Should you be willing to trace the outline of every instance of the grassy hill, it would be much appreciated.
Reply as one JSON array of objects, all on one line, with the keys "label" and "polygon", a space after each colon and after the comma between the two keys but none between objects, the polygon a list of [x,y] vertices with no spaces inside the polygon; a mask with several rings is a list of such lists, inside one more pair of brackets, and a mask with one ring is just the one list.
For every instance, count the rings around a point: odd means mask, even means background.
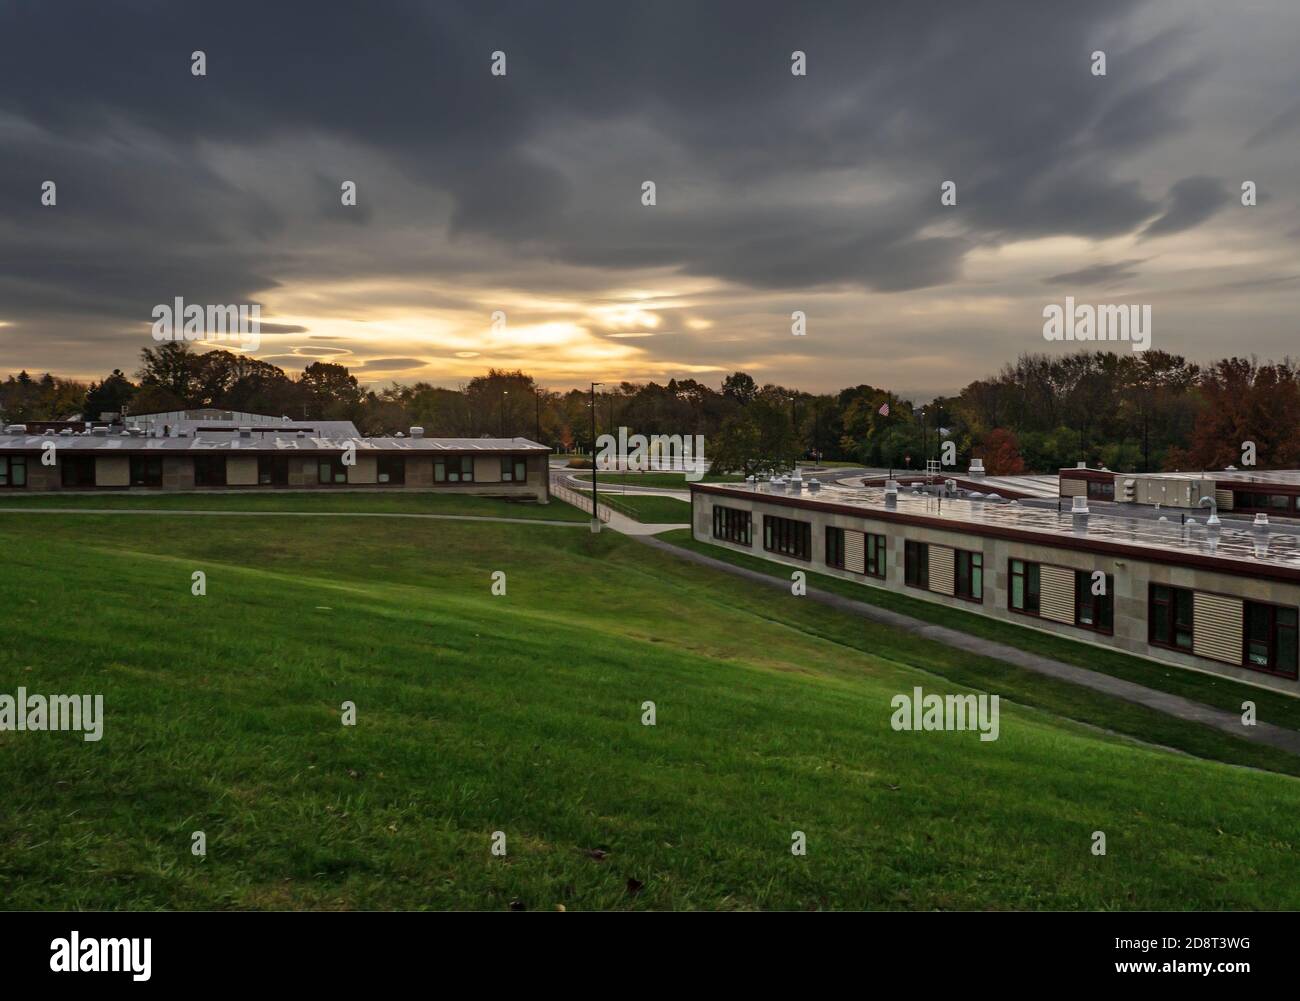
[{"label": "grassy hill", "polygon": [[[103,693],[108,722],[98,744],[71,733],[0,733],[0,898],[7,908],[814,908],[1292,908],[1300,906],[1296,779],[1158,749],[1036,709],[1003,703],[1000,739],[981,743],[975,734],[892,731],[889,700],[898,692],[967,690],[934,672],[964,655],[700,568],[614,535],[564,527],[391,519],[0,514],[0,602],[6,611],[0,692]],[[342,701],[356,702],[358,726],[340,725]],[[808,856],[791,856],[791,832],[806,832]],[[207,858],[190,855],[191,832],[207,835]],[[207,573],[207,596],[190,595],[192,571]],[[644,701],[656,702],[658,726],[640,725]],[[507,856],[490,854],[492,832],[506,832]],[[491,595],[491,574],[507,573],[507,595]],[[1093,856],[1091,835],[1106,831],[1108,855]]]}]

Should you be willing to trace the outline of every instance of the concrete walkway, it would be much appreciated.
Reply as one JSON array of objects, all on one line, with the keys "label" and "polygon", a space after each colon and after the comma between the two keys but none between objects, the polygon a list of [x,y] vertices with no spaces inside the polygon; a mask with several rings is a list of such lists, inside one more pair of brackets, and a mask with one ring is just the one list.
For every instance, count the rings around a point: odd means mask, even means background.
[{"label": "concrete walkway", "polygon": [[567,521],[540,519],[461,515],[391,512],[301,511],[272,511],[140,508],[74,508],[0,507],[0,514],[149,515],[265,517],[326,517],[448,520],[584,528],[588,527],[587,521]]},{"label": "concrete walkway", "polygon": [[[807,599],[979,656],[983,656],[1068,682],[1189,721],[1203,724],[1247,741],[1300,755],[1300,732],[1262,722],[1252,726],[1242,725],[1240,714],[1214,708],[1189,699],[971,635],[809,586]],[[682,548],[650,537],[638,536],[639,541],[683,559],[763,585],[788,592],[790,580],[771,576]]]}]

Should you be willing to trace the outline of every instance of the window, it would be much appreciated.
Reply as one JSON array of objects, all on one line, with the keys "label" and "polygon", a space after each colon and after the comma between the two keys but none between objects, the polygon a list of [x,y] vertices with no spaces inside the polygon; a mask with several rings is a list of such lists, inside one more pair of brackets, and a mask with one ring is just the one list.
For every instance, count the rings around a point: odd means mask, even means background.
[{"label": "window", "polygon": [[1293,509],[1292,498],[1287,495],[1234,491],[1234,509],[1263,511],[1271,513],[1284,513],[1289,512]]},{"label": "window", "polygon": [[527,478],[526,459],[514,457],[503,457],[501,461],[501,479],[505,482],[525,482]]},{"label": "window", "polygon": [[1088,499],[1114,501],[1114,480],[1109,480],[1103,481],[1087,480],[1087,495]]},{"label": "window", "polygon": [[382,455],[377,458],[377,480],[379,484],[404,485],[405,481],[405,456],[394,456]]},{"label": "window", "polygon": [[955,550],[955,596],[982,602],[982,554],[963,550]]},{"label": "window", "polygon": [[0,456],[0,487],[24,487],[27,481],[26,476],[27,469],[25,456]]},{"label": "window", "polygon": [[1244,642],[1243,665],[1248,668],[1291,678],[1297,678],[1297,608],[1247,601],[1244,604]]},{"label": "window", "polygon": [[905,583],[911,586],[925,589],[929,588],[928,571],[928,544],[905,540]]},{"label": "window", "polygon": [[473,456],[440,456],[434,458],[434,483],[466,483],[474,481],[474,461]]},{"label": "window", "polygon": [[346,484],[348,480],[348,468],[342,461],[341,457],[321,457],[318,462],[318,484]]},{"label": "window", "polygon": [[259,485],[288,486],[288,457],[282,456],[267,455],[258,457],[258,481]]},{"label": "window", "polygon": [[1104,575],[1103,594],[1094,594],[1094,584],[1093,573],[1089,571],[1075,571],[1075,626],[1109,634],[1113,632],[1113,575]]},{"label": "window", "polygon": [[1149,639],[1152,644],[1180,649],[1191,649],[1193,642],[1193,594],[1190,590],[1152,584],[1149,593]]},{"label": "window", "polygon": [[713,534],[716,538],[746,546],[752,545],[752,520],[750,512],[716,505],[713,509]]},{"label": "window", "polygon": [[811,523],[764,515],[764,546],[766,550],[805,560],[811,559]]},{"label": "window", "polygon": [[825,544],[826,552],[825,561],[828,566],[845,569],[844,557],[845,543],[844,529],[827,526]]},{"label": "window", "polygon": [[226,486],[226,464],[224,455],[214,455],[212,456],[194,456],[195,486]]},{"label": "window", "polygon": [[130,456],[130,486],[162,487],[162,457]]},{"label": "window", "polygon": [[95,467],[94,458],[90,456],[73,456],[60,459],[62,487],[95,487]]},{"label": "window", "polygon": [[1010,563],[1010,608],[1027,614],[1038,615],[1040,610],[1040,566],[1036,563],[1013,559]]},{"label": "window", "polygon": [[886,574],[886,537],[883,535],[867,533],[865,537],[865,572],[869,575],[884,578]]}]

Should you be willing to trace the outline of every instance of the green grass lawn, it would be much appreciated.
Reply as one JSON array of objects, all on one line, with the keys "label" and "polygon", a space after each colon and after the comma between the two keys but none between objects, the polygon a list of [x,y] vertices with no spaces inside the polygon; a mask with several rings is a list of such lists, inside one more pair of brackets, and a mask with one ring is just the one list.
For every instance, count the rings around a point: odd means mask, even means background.
[{"label": "green grass lawn", "polygon": [[14,492],[0,493],[0,509],[11,507],[112,509],[121,508],[220,511],[227,510],[349,512],[465,515],[553,520],[586,521],[590,516],[564,503],[540,504],[528,501],[426,492],[408,492],[307,490],[260,493],[65,493],[24,495]]},{"label": "green grass lawn", "polygon": [[[809,584],[818,588],[1055,659],[1181,696],[1239,714],[1244,700],[1255,701],[1259,720],[1300,730],[1300,699],[1216,676],[1165,666],[1120,652],[1073,641],[1069,639],[919,599],[903,593],[814,572],[807,572]],[[672,544],[775,577],[788,579],[791,567],[695,540],[688,528],[660,533],[657,537]]]},{"label": "green grass lawn", "polygon": [[[607,492],[599,491],[600,503],[645,524],[689,524],[691,516],[691,503],[667,496],[624,494],[613,491]],[[589,497],[591,490],[578,491]]]},{"label": "green grass lawn", "polygon": [[[607,483],[634,486],[688,490],[691,482],[715,483],[720,482],[743,482],[744,476],[729,474],[706,474],[698,480],[686,481],[684,473],[664,472],[629,473],[610,473],[600,472],[598,484]],[[591,481],[591,472],[577,473],[575,478]]]},{"label": "green grass lawn", "polygon": [[[981,743],[976,734],[892,731],[890,699],[899,692],[966,690],[942,674],[981,670],[970,656],[676,559],[622,537],[548,526],[366,519],[166,518],[0,514],[3,692],[103,692],[107,718],[103,741],[89,744],[73,733],[0,733],[0,900],[6,909],[43,908],[565,908],[1292,908],[1300,906],[1296,779],[1149,747],[1043,710],[1003,703],[1000,739]],[[1275,755],[1200,727],[1114,702],[1115,721],[1149,725],[1148,740],[1203,733],[1215,754]],[[340,726],[342,701],[356,702],[359,725]],[[189,854],[193,831],[207,833],[207,858]],[[190,595],[192,571],[207,573],[207,596]],[[791,856],[791,832],[806,832],[808,855]],[[508,855],[490,855],[492,832],[506,832]],[[640,725],[644,701],[657,703],[658,726]],[[1106,831],[1108,855],[1091,854],[1092,831]],[[495,570],[507,572],[507,595],[490,594]]]}]

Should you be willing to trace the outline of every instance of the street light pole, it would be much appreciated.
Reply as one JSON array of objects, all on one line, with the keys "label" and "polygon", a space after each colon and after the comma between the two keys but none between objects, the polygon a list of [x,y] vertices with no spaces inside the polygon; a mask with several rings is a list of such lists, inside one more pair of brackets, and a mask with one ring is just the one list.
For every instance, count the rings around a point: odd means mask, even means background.
[{"label": "street light pole", "polygon": [[592,382],[591,387],[591,407],[592,463],[592,501],[593,505],[592,532],[599,532],[600,526],[598,511],[598,483],[596,453],[596,411],[595,388],[604,384]]},{"label": "street light pole", "polygon": [[540,390],[535,386],[536,421],[535,428],[535,440],[541,445],[540,438]]},{"label": "street light pole", "polygon": [[503,390],[501,395],[500,418],[500,437],[504,438],[504,408],[505,398],[508,394],[508,390]]}]

